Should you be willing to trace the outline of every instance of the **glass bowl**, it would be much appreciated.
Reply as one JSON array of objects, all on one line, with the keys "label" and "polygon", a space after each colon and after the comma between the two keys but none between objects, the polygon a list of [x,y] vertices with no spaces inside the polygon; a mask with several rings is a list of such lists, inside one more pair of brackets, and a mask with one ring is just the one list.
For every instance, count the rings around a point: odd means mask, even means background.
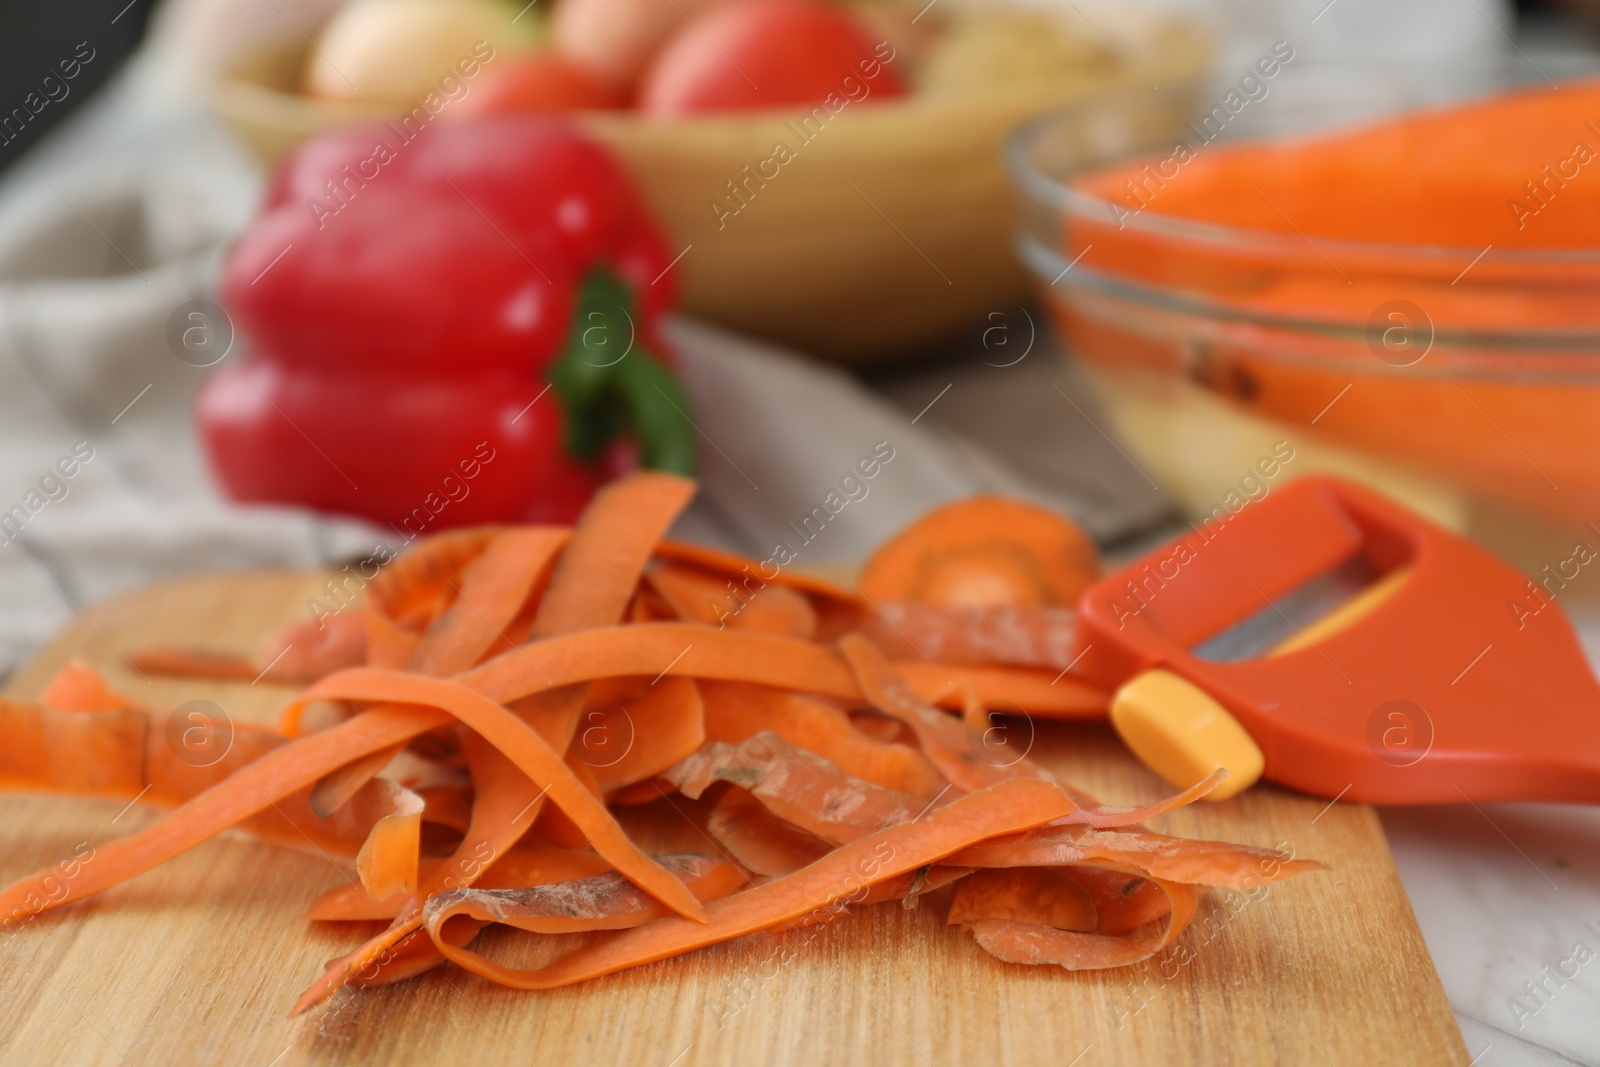
[{"label": "glass bowl", "polygon": [[[1023,126],[1008,145],[1008,164],[1020,201],[1017,247],[1058,332],[1142,467],[1199,517],[1255,494],[1263,457],[1289,476],[1327,470],[1371,483],[1454,528],[1476,533],[1527,566],[1570,540],[1574,528],[1599,547],[1600,499],[1600,249],[1445,247],[1381,240],[1349,241],[1162,215],[1160,178],[1184,180],[1170,150],[1143,157],[1158,169],[1133,196],[1120,196],[1104,176],[1127,167],[1084,169],[1079,143],[1095,119],[1080,107],[1055,112]],[[1502,67],[1444,80],[1415,71],[1285,70],[1274,110],[1270,98],[1216,140],[1273,140],[1366,121],[1421,105],[1492,93],[1514,79]],[[1354,87],[1345,97],[1328,89],[1341,83]]]}]

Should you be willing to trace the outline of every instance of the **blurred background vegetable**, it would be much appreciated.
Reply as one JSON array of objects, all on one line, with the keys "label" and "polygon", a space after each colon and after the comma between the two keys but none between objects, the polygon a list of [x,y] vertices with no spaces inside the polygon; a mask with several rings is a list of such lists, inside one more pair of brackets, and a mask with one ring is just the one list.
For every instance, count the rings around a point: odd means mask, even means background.
[{"label": "blurred background vegetable", "polygon": [[672,299],[665,249],[626,177],[605,152],[555,117],[512,116],[463,122],[409,138],[394,127],[337,131],[308,142],[282,162],[262,214],[231,249],[221,293],[254,348],[254,357],[218,368],[199,396],[199,419],[215,468],[232,496],[241,501],[295,503],[403,527],[419,508],[423,527],[510,520],[571,522],[601,480],[630,466],[636,453],[647,467],[692,474],[694,445],[685,396],[667,366],[658,321]]}]

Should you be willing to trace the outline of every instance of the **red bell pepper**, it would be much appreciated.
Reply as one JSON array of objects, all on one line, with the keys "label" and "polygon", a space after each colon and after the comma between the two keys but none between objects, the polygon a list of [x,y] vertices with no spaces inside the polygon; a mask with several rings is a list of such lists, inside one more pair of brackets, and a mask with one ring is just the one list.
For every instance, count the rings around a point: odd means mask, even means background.
[{"label": "red bell pepper", "polygon": [[249,358],[219,367],[200,392],[197,417],[214,466],[230,495],[241,501],[289,503],[359,515],[409,530],[490,521],[571,521],[603,478],[634,457],[646,467],[692,474],[695,440],[686,397],[665,356],[658,321],[673,299],[670,258],[623,171],[602,149],[553,116],[506,116],[430,126],[418,132],[392,125],[336,132],[304,143],[273,176],[264,208],[227,256],[222,283],[223,304],[253,345]]}]

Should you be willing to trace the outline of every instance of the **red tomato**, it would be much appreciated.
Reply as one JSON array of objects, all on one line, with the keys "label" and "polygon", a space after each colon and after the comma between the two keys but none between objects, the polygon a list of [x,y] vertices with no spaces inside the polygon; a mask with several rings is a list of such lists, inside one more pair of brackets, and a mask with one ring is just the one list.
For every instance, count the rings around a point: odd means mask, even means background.
[{"label": "red tomato", "polygon": [[524,111],[561,111],[622,108],[627,103],[626,94],[614,85],[599,78],[582,65],[555,51],[541,51],[507,61],[507,65],[498,69],[487,82],[463,102],[461,114],[495,114]]},{"label": "red tomato", "polygon": [[668,42],[644,76],[638,107],[645,113],[664,116],[726,110],[776,108],[791,105],[819,106],[830,97],[851,102],[904,95],[904,84],[891,64],[895,51],[886,43],[874,44],[861,24],[844,9],[822,0],[733,0],[683,27]]}]

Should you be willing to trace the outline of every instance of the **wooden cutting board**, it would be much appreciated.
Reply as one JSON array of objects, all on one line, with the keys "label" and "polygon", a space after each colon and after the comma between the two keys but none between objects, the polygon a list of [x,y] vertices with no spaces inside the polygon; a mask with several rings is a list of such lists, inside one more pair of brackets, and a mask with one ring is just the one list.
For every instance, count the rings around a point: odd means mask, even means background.
[{"label": "wooden cutting board", "polygon": [[[676,1067],[704,1064],[1048,1065],[1243,1064],[1466,1064],[1467,1054],[1373,810],[1260,787],[1221,805],[1200,804],[1157,820],[1160,831],[1292,849],[1331,868],[1255,895],[1217,891],[1174,951],[1133,969],[1085,974],[1001,964],[943,923],[945,896],[928,896],[915,911],[884,904],[810,932],[758,936],[573,988],[538,994],[501,989],[449,967],[400,985],[343,995],[319,1015],[289,1021],[284,1012],[325,963],[379,928],[309,923],[297,917],[314,896],[349,879],[348,869],[328,859],[229,835],[113,891],[38,917],[0,939],[0,1063],[157,1064],[212,1063],[262,1067],[352,1061],[397,1064],[629,1064]],[[149,588],[94,606],[10,679],[7,696],[32,698],[62,663],[75,656],[105,671],[120,690],[159,706],[205,696],[237,721],[271,722],[291,691],[263,685],[144,680],[119,653],[157,644],[249,652],[278,624],[303,617],[321,576],[278,573],[204,577]],[[103,801],[8,795],[0,798],[0,878],[8,881],[151,823],[157,812]],[[1154,801],[1166,788],[1127,755],[1104,726],[1037,725],[1032,756],[1108,802]],[[530,938],[499,930],[479,942],[489,955],[516,963]]]}]

